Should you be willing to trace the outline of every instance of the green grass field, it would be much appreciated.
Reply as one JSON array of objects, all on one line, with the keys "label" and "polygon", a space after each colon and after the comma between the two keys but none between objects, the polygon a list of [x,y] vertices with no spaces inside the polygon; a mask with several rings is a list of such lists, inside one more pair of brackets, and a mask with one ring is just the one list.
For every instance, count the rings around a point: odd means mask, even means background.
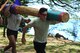
[{"label": "green grass field", "polygon": [[[80,43],[75,43],[71,41],[67,40],[63,40],[63,39],[56,40],[56,39],[52,37],[48,37],[48,41],[46,49],[46,53],[80,53]],[[33,42],[32,42],[34,37],[35,36],[33,36],[26,34],[26,44],[22,44],[21,42],[21,38],[22,34],[21,36],[22,33],[19,32],[18,37],[17,44],[16,42],[17,46],[17,52],[20,53],[35,53],[35,51],[33,47]],[[3,49],[8,43],[8,39],[5,37],[3,37],[3,28],[0,28],[0,53],[2,48]],[[5,36],[6,36],[6,35],[5,34]],[[10,51],[10,50],[9,49],[9,51]]]}]

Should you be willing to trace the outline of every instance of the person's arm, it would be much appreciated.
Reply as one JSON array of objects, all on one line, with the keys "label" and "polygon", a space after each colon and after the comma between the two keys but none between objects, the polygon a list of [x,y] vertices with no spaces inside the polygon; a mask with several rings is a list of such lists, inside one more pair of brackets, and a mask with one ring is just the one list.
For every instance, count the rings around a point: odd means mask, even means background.
[{"label": "person's arm", "polygon": [[22,44],[25,44],[26,42],[25,34],[27,33],[27,29],[29,28],[28,25],[24,27],[23,26],[22,33],[22,39],[21,40]]},{"label": "person's arm", "polygon": [[27,28],[26,26],[24,27],[23,28],[22,35],[22,39],[21,40],[22,44],[25,44],[26,42],[25,36]]},{"label": "person's arm", "polygon": [[[22,31],[23,30],[22,38],[26,37],[25,36],[25,35],[28,25],[24,27],[23,27]],[[21,19],[26,23],[28,23],[32,20],[29,19],[25,20],[27,19]]]},{"label": "person's arm", "polygon": [[21,40],[24,45],[26,41],[25,36],[26,32],[27,34],[27,29],[33,26],[34,26],[34,21],[29,20],[31,21],[29,22],[28,23],[24,28],[23,26],[23,29],[22,40]]}]

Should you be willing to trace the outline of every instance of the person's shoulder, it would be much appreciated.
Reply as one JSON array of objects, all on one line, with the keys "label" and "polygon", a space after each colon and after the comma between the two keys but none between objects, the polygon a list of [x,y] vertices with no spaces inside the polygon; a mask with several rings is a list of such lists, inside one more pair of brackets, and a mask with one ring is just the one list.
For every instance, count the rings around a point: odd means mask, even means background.
[{"label": "person's shoulder", "polygon": [[35,21],[39,18],[35,17],[34,18],[30,18],[31,21]]}]

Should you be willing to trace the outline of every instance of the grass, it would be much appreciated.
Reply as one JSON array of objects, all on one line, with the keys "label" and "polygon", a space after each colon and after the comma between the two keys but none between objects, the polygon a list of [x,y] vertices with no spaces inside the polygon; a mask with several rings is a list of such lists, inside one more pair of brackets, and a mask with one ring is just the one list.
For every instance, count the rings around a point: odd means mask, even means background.
[{"label": "grass", "polygon": [[[79,43],[75,42],[77,43],[67,40],[63,40],[63,39],[56,40],[56,39],[52,37],[48,37],[48,40],[46,49],[46,53],[80,53],[80,43]],[[31,36],[26,34],[26,44],[22,44],[21,42],[21,38],[22,34],[21,36],[22,33],[19,32],[18,36],[17,47],[17,52],[20,53],[35,53],[35,51],[33,47],[33,41],[32,43],[34,36]],[[2,32],[3,28],[0,28],[0,49],[2,49],[8,44],[8,40],[5,36],[4,38],[2,34],[4,33],[3,32],[3,30]]]}]

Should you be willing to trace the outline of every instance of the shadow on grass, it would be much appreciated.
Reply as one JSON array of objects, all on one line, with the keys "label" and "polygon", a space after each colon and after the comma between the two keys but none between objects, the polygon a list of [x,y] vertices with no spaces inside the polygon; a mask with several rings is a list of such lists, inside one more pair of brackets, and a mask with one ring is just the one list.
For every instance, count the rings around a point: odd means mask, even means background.
[{"label": "shadow on grass", "polygon": [[[46,50],[51,53],[80,53],[80,43],[76,44],[78,43],[75,44],[71,43],[66,43],[62,45],[55,45],[57,46],[53,45],[48,45],[46,49]],[[54,44],[54,43],[53,42],[53,44]]]}]

